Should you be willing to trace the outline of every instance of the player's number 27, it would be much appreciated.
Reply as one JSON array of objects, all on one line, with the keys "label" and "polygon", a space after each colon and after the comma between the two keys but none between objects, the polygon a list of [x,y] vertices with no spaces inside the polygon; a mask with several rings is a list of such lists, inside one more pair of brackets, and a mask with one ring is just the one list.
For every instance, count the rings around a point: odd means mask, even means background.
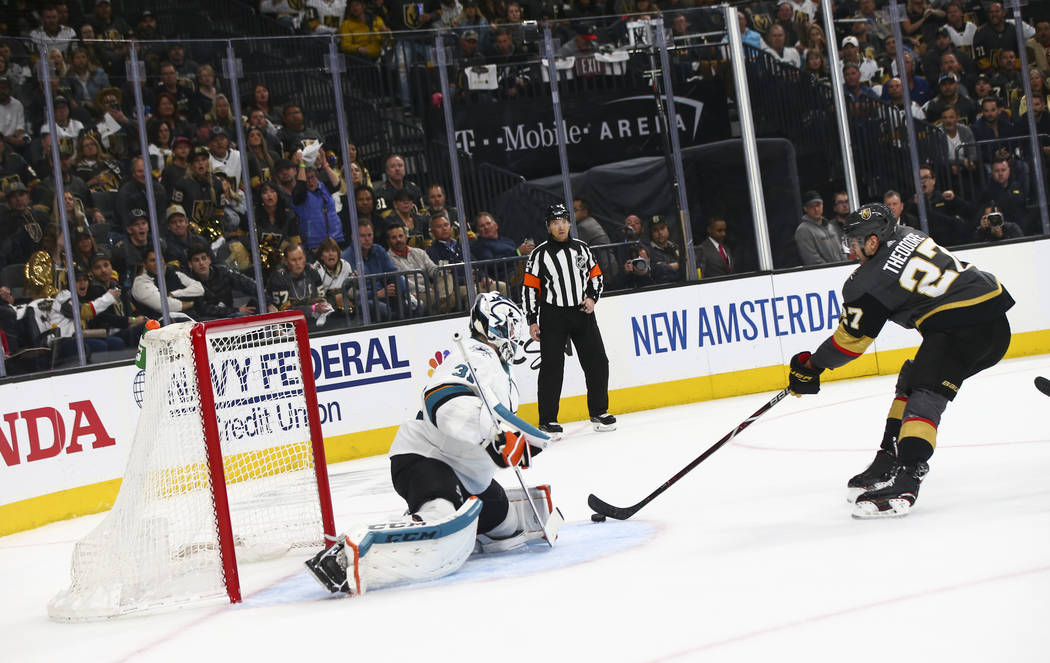
[{"label": "player's number 27", "polygon": [[[940,247],[932,239],[927,238],[916,248],[915,253],[908,261],[904,267],[898,280],[901,287],[909,291],[914,291],[932,298],[940,296],[948,289],[964,268],[958,260],[952,254]],[[954,263],[955,269],[942,269],[925,258],[934,259],[938,252],[947,257]]]}]

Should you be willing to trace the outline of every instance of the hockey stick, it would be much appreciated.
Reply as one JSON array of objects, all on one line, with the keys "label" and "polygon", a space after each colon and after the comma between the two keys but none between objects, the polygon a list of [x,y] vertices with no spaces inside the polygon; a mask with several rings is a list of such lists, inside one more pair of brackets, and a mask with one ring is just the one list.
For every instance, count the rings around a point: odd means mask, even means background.
[{"label": "hockey stick", "polygon": [[748,418],[739,424],[729,433],[705,451],[662,485],[641,501],[629,507],[616,507],[605,502],[593,494],[588,495],[588,506],[598,514],[620,520],[628,519],[715,452],[727,443],[790,393],[789,389],[785,388],[777,394]]},{"label": "hockey stick", "polygon": [[[454,332],[453,337],[458,346],[474,382],[477,386],[479,395],[494,422],[499,420],[484,392],[483,386],[478,379],[471,363],[464,344],[464,336],[459,332]],[[527,500],[549,546],[553,549],[553,541],[544,521],[540,516],[536,506],[518,468],[515,464],[512,468]],[[526,450],[528,444],[526,440]]]},{"label": "hockey stick", "polygon": [[1035,378],[1034,383],[1036,388],[1045,395],[1050,396],[1050,380],[1044,377],[1040,376]]}]

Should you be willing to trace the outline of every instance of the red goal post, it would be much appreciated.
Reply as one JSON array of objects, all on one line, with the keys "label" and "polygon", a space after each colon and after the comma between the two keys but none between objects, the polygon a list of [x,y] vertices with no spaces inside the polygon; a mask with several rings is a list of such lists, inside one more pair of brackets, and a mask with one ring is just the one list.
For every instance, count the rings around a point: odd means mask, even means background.
[{"label": "red goal post", "polygon": [[334,540],[335,529],[306,323],[302,314],[295,311],[195,323],[179,323],[146,333],[146,362],[143,403],[122,484],[114,506],[95,529],[74,546],[71,586],[57,595],[47,606],[51,618],[66,621],[85,621],[147,611],[225,596],[231,602],[241,601],[238,562],[275,558],[295,549],[315,549]]}]

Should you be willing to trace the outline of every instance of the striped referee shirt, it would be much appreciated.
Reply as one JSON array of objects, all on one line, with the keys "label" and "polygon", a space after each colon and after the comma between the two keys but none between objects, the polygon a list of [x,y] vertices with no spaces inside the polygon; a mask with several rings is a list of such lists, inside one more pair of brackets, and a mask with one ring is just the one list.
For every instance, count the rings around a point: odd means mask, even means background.
[{"label": "striped referee shirt", "polygon": [[588,296],[596,302],[604,290],[602,272],[586,242],[571,238],[563,242],[558,242],[551,239],[537,246],[529,256],[523,280],[523,300],[526,317],[529,324],[537,323],[540,302],[560,307],[579,307]]}]

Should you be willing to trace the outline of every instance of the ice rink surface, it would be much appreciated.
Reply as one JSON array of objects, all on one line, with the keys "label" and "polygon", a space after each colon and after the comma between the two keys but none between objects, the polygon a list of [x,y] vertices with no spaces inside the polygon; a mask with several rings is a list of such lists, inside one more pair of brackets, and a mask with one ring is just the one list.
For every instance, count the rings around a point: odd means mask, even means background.
[{"label": "ice rink surface", "polygon": [[[1033,388],[1033,377],[1050,374],[1050,356],[1006,361],[966,383],[941,424],[938,447],[914,511],[906,519],[852,520],[844,483],[873,458],[893,391],[893,376],[828,383],[817,397],[788,398],[629,520],[591,524],[585,498],[591,491],[614,505],[629,506],[650,493],[772,396],[760,394],[624,415],[616,432],[597,433],[581,422],[566,424],[566,437],[534,461],[529,483],[548,482],[567,522],[554,549],[472,558],[458,574],[424,586],[381,590],[353,599],[329,598],[304,571],[299,556],[242,567],[243,605],[211,604],[168,613],[89,624],[58,624],[47,620],[46,602],[67,584],[73,543],[103,516],[90,516],[0,538],[0,661],[38,661],[396,661],[864,661],[1049,661],[1050,646],[1050,399]],[[379,520],[402,509],[380,457],[330,467],[338,528]]]}]

